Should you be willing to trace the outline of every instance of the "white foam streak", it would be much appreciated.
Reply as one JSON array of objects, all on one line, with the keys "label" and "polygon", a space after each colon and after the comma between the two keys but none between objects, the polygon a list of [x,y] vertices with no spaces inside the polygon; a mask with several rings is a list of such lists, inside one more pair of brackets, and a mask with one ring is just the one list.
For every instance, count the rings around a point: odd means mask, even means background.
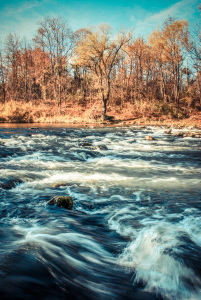
[{"label": "white foam streak", "polygon": [[192,280],[198,287],[201,283],[201,282],[193,270],[188,268],[181,260],[176,260],[175,257],[168,253],[169,251],[175,253],[179,251],[180,241],[177,237],[182,235],[183,230],[178,228],[170,224],[160,223],[159,225],[150,227],[149,229],[145,228],[140,231],[136,239],[131,242],[125,249],[119,258],[119,264],[133,271],[135,275],[134,278],[134,283],[144,282],[145,290],[151,292],[155,292],[156,294],[160,294],[166,299],[200,299],[197,293],[199,292],[198,288],[190,292],[190,289],[186,287],[185,280],[190,281]]}]

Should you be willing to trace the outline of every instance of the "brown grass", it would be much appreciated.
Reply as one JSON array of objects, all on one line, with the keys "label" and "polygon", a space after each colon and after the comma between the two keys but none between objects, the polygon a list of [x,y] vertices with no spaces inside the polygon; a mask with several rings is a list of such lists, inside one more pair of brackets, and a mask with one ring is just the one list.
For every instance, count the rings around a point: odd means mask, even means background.
[{"label": "brown grass", "polygon": [[135,104],[127,103],[123,103],[123,107],[119,105],[118,106],[113,103],[109,103],[107,114],[109,116],[109,120],[105,122],[102,121],[102,102],[97,100],[92,103],[88,101],[84,102],[74,103],[68,102],[66,108],[66,115],[65,112],[65,107],[63,103],[60,115],[56,101],[49,101],[45,103],[41,102],[34,103],[30,102],[26,103],[21,101],[9,101],[4,104],[0,103],[0,122],[5,123],[49,123],[84,124],[118,124],[122,125],[124,124],[149,125],[166,125],[195,126],[201,127],[201,112],[196,109],[192,109],[182,108],[178,109],[168,104],[161,104],[155,101],[151,102],[143,101],[135,101]]}]

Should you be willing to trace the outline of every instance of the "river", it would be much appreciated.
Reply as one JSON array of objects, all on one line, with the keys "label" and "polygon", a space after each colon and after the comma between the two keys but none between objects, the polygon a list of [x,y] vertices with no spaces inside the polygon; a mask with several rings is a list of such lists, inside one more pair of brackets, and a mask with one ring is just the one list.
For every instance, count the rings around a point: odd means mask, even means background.
[{"label": "river", "polygon": [[[100,299],[129,299],[142,300],[161,299],[194,300],[201,299],[201,138],[181,138],[165,134],[165,128],[147,126],[145,129],[133,126],[127,127],[90,127],[78,128],[42,126],[34,128],[10,125],[0,127],[0,299]],[[70,195],[74,201],[73,210],[67,210],[47,203],[54,195]],[[147,134],[155,138],[152,142],[144,138]]]}]

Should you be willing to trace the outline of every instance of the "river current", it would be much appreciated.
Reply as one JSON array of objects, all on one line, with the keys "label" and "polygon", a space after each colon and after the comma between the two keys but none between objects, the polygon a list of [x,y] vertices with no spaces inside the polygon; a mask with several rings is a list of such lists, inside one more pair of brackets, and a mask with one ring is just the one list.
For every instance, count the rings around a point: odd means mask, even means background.
[{"label": "river current", "polygon": [[[201,299],[201,138],[181,138],[166,134],[163,127],[147,127],[143,129],[131,125],[131,127],[79,128],[52,127],[30,128],[0,128],[0,299],[97,299],[101,300],[140,299],[146,300],[159,299],[194,300]],[[47,203],[55,195],[70,195],[74,201],[73,210],[67,210]],[[145,135],[152,135],[156,140],[150,141],[145,139]]]}]

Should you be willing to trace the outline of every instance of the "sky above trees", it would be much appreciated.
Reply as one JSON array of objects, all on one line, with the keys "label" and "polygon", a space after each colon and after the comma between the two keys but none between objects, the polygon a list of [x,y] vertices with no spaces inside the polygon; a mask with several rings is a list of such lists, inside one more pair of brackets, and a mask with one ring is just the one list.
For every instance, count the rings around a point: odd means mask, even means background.
[{"label": "sky above trees", "polygon": [[136,35],[142,35],[146,36],[154,30],[158,26],[160,27],[164,21],[169,16],[176,17],[179,19],[187,19],[191,25],[199,20],[200,14],[197,8],[200,2],[196,0],[184,0],[180,1],[166,0],[163,1],[159,0],[144,0],[140,1],[122,0],[101,0],[89,0],[85,1],[77,0],[29,0],[25,1],[19,0],[0,0],[0,41],[4,40],[5,36],[9,33],[15,32],[22,37],[26,37],[27,40],[31,40],[37,29],[37,23],[46,16],[55,17],[59,15],[67,20],[72,28],[73,30],[92,25],[90,24],[97,25],[103,22],[110,23],[113,28],[117,29],[122,26],[133,28]]}]

